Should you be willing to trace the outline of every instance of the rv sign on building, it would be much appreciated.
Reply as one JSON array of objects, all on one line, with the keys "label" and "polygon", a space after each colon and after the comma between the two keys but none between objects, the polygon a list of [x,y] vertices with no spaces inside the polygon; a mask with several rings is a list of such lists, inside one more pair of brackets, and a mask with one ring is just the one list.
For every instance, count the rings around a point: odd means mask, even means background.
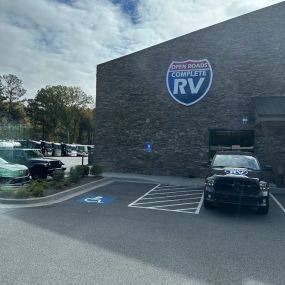
[{"label": "rv sign on building", "polygon": [[210,87],[212,82],[212,78],[213,74],[211,66],[207,59],[200,60],[188,60],[183,62],[179,62],[173,61],[170,65],[168,70],[166,79],[167,83],[167,87],[169,92],[173,99],[179,103],[184,105],[189,106],[197,102],[203,98],[207,93]]}]

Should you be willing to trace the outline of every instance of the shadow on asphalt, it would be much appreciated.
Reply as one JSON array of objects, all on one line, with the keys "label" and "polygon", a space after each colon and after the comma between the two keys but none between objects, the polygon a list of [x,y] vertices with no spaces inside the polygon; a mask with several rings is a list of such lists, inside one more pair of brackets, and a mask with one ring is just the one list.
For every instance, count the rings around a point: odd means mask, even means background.
[{"label": "shadow on asphalt", "polygon": [[128,204],[134,201],[154,186],[147,184],[121,183],[117,182],[88,193],[90,195],[110,195],[115,197],[114,203],[104,206],[80,203],[80,197],[52,206],[17,210],[7,214],[13,217],[40,228],[107,249],[113,252],[133,258],[143,263],[192,278],[199,280],[204,284],[226,285],[231,284],[244,285],[246,280],[253,280],[254,284],[279,284],[280,279],[264,270],[258,270],[258,268],[272,268],[272,259],[267,257],[269,252],[275,257],[275,264],[282,263],[283,255],[281,247],[276,246],[272,249],[268,248],[270,238],[270,243],[280,240],[279,231],[280,223],[276,223],[276,209],[271,211],[268,216],[259,215],[254,209],[220,206],[210,210],[201,209],[201,215],[168,212],[134,208],[127,208]]}]

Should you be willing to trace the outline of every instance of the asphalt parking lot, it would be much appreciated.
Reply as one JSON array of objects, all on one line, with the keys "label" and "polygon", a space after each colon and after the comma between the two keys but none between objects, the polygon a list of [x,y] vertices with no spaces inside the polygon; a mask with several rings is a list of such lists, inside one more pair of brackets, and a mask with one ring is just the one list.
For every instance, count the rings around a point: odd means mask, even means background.
[{"label": "asphalt parking lot", "polygon": [[[200,190],[195,188],[144,183],[115,182],[61,203],[43,207],[19,209],[7,209],[0,211],[1,242],[0,247],[1,254],[0,277],[1,284],[141,284],[226,284],[263,285],[284,284],[285,276],[285,262],[284,255],[285,241],[284,212],[272,198],[270,211],[267,216],[260,215],[253,209],[234,207],[223,207],[207,210],[200,206],[202,197]],[[284,205],[284,195],[276,198]]]}]

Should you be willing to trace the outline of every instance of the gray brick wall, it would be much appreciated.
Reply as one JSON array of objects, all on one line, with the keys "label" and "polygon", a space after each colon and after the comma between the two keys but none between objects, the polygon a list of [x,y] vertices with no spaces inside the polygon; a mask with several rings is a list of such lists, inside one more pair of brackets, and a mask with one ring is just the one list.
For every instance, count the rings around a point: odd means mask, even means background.
[{"label": "gray brick wall", "polygon": [[[103,166],[105,171],[191,176],[199,176],[201,161],[208,160],[208,151],[209,129],[221,128],[234,130],[247,128],[255,129],[253,96],[285,95],[285,82],[284,78],[285,64],[285,20],[285,2],[278,4],[210,27],[175,39],[115,60],[99,65],[97,69],[97,80],[95,150],[95,160]],[[183,61],[189,59],[202,59],[207,58],[211,63],[213,71],[213,83],[208,93],[200,102],[188,107],[177,103],[169,95],[165,80],[168,67],[172,61]],[[146,153],[144,141],[153,141],[154,149],[153,153]],[[264,152],[262,134],[257,137],[257,147],[262,155]],[[242,118],[245,114],[249,118],[248,125],[242,125]]]}]

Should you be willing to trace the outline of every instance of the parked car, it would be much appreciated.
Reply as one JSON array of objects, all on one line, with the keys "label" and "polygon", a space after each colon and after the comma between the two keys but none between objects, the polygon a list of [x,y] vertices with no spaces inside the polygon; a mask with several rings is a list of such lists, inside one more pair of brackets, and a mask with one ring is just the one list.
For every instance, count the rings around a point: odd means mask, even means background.
[{"label": "parked car", "polygon": [[18,164],[11,164],[7,162],[7,161],[0,157],[0,188],[1,190],[6,189],[13,189],[21,187],[25,187],[29,185],[30,178],[29,177],[29,170],[26,166]]},{"label": "parked car", "polygon": [[69,156],[76,157],[77,155],[76,145],[74,144],[63,144],[61,145],[62,147],[62,155],[65,156]]},{"label": "parked car", "polygon": [[33,179],[46,179],[48,175],[52,176],[55,170],[59,170],[63,171],[67,168],[63,167],[64,164],[60,160],[49,158],[44,157],[40,150],[31,149],[11,148],[0,148],[0,157],[2,157],[6,160],[11,163],[17,163],[25,165],[28,168]]},{"label": "parked car", "polygon": [[28,148],[41,150],[42,146],[41,147],[41,143],[40,141],[28,140],[26,144],[22,145],[23,148]]},{"label": "parked car", "polygon": [[56,156],[58,157],[62,156],[62,151],[61,144],[59,143],[52,143],[52,156]]},{"label": "parked car", "polygon": [[76,146],[77,156],[81,156],[82,158],[82,156],[87,157],[88,155],[88,146],[86,145],[80,145],[80,144]]},{"label": "parked car", "polygon": [[12,142],[4,141],[0,141],[0,147],[12,147],[10,148],[14,147],[13,143]]},{"label": "parked car", "polygon": [[45,141],[41,141],[41,150],[43,155],[46,156],[52,156],[53,152],[53,150],[52,143],[50,142]]},{"label": "parked car", "polygon": [[269,165],[261,169],[258,159],[252,153],[234,152],[217,152],[214,157],[210,165],[208,173],[205,180],[204,197],[204,207],[208,209],[217,203],[230,204],[236,204],[257,207],[258,211],[263,214],[267,214],[269,209],[269,184],[265,178],[263,171],[272,169]]}]

